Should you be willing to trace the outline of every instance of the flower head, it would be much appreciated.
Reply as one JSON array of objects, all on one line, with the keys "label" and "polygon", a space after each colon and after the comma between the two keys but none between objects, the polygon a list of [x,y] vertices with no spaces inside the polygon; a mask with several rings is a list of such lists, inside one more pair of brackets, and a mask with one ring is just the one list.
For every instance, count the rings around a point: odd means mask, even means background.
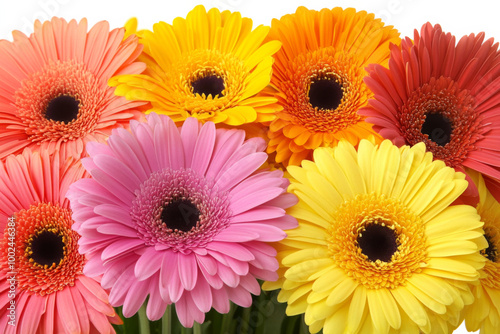
[{"label": "flower head", "polygon": [[484,222],[484,227],[485,237],[488,243],[488,247],[480,252],[486,259],[486,263],[479,281],[479,285],[474,286],[473,291],[475,299],[473,303],[464,309],[464,313],[467,331],[475,331],[479,330],[483,333],[493,333],[497,331],[500,318],[500,255],[499,251],[500,247],[500,205],[489,192],[486,187],[483,178],[480,173],[468,170],[469,175],[478,188],[480,201],[477,207],[478,212]]},{"label": "flower head", "polygon": [[[207,12],[202,5],[196,7],[184,18],[176,18],[172,25],[162,22],[156,23],[152,31],[144,30],[140,31],[140,41],[144,46],[144,54],[141,58],[148,66],[144,75],[125,75],[114,78],[112,84],[117,86],[116,93],[133,100],[150,101],[153,107],[149,111],[167,115],[179,124],[189,117],[195,117],[202,121],[210,121],[235,126],[256,122],[268,122],[274,118],[274,111],[279,108],[275,98],[265,93],[270,80],[273,60],[272,55],[281,47],[278,41],[263,42],[269,31],[269,27],[260,26],[252,30],[252,21],[248,18],[242,18],[239,12],[222,11],[214,8]],[[132,21],[128,26],[133,31],[135,27]]]},{"label": "flower head", "polygon": [[[46,150],[40,153],[26,149],[20,156],[8,156],[5,163],[0,162],[0,182],[2,191],[0,198],[0,227],[1,231],[0,250],[0,331],[6,333],[109,333],[114,331],[110,323],[121,323],[108,301],[107,294],[96,280],[85,276],[82,272],[86,259],[78,251],[78,242],[80,237],[72,228],[72,213],[65,195],[69,185],[86,174],[81,164],[73,160],[61,161],[58,154],[49,156]],[[9,307],[12,299],[16,304],[15,328],[8,324]],[[15,296],[11,297],[13,275],[16,286]]]},{"label": "flower head", "polygon": [[[461,172],[465,167],[484,173],[487,186],[493,185],[492,191],[494,196],[500,199],[500,184],[495,179],[500,179],[500,153],[497,148],[497,139],[500,132],[500,123],[496,121],[500,109],[500,54],[497,43],[493,45],[493,38],[484,42],[484,33],[462,37],[458,43],[450,33],[443,32],[440,26],[427,23],[422,28],[420,34],[415,30],[414,40],[406,39],[401,43],[401,48],[392,45],[389,69],[376,65],[372,66],[365,81],[375,94],[368,106],[360,111],[381,135],[399,146],[407,144],[412,145],[424,141],[428,150],[432,152],[435,159],[443,160],[447,165]],[[467,194],[477,197],[477,191],[471,181]]]},{"label": "flower head", "polygon": [[312,149],[323,146],[333,146],[342,138],[356,145],[361,138],[366,138],[375,134],[371,128],[357,112],[359,108],[364,106],[373,95],[362,81],[366,74],[365,67],[372,63],[386,65],[389,55],[389,43],[400,44],[399,33],[390,26],[384,26],[380,19],[374,19],[374,15],[363,11],[357,12],[351,8],[344,10],[340,8],[326,9],[319,11],[299,7],[295,14],[285,15],[279,20],[273,20],[269,38],[280,40],[283,44],[281,50],[276,54],[271,83],[279,91],[276,95],[284,110],[277,112],[277,118],[270,124],[268,153],[276,152],[276,162],[298,166],[303,159],[312,159]]},{"label": "flower head", "polygon": [[123,305],[123,314],[128,317],[134,314],[144,302],[148,294],[147,316],[152,320],[160,319],[168,304],[175,303],[178,316],[183,326],[192,326],[194,321],[203,322],[204,316],[212,307],[222,313],[229,312],[229,300],[247,308],[252,303],[251,294],[259,294],[260,287],[256,279],[276,280],[278,264],[274,248],[264,242],[279,241],[285,237],[284,229],[296,227],[296,220],[285,213],[285,209],[296,203],[296,196],[286,193],[288,182],[281,171],[263,171],[258,169],[267,158],[264,141],[257,137],[244,142],[245,133],[240,130],[215,129],[214,123],[208,122],[202,126],[196,118],[188,118],[180,129],[167,116],[150,113],[147,123],[131,122],[131,132],[119,128],[108,138],[108,145],[91,143],[88,148],[90,156],[82,161],[92,177],[73,184],[68,195],[77,223],[74,228],[83,236],[80,240],[81,250],[91,258],[83,271],[90,275],[103,275],[102,283],[105,288],[111,288],[110,301],[113,306]]},{"label": "flower head", "polygon": [[281,261],[280,278],[276,283],[265,282],[264,289],[280,288],[279,301],[288,302],[287,315],[303,313],[311,332],[318,332],[322,327],[326,334],[337,331],[353,333],[446,333],[445,329],[459,324],[461,308],[472,301],[468,284],[476,282],[485,260],[478,251],[486,247],[481,228],[483,224],[473,207],[465,205],[449,206],[468,186],[463,174],[456,172],[439,161],[432,161],[432,154],[426,152],[422,143],[412,147],[404,146],[399,149],[386,140],[378,147],[366,140],[362,140],[357,151],[347,141],[341,141],[337,148],[319,148],[314,151],[314,162],[304,160],[301,167],[289,166],[288,171],[293,178],[289,190],[298,196],[299,203],[287,211],[299,220],[299,228],[287,231],[288,237],[277,245],[278,257]]},{"label": "flower head", "polygon": [[113,94],[114,88],[108,87],[107,82],[113,75],[141,73],[145,65],[136,61],[143,47],[138,44],[138,38],[133,35],[123,41],[124,29],[115,29],[110,32],[108,22],[99,22],[87,33],[87,22],[84,18],[78,23],[74,20],[67,22],[63,19],[55,18],[43,23],[35,21],[35,32],[29,37],[17,31],[13,32],[14,42],[0,40],[0,76],[2,80],[0,84],[0,160],[11,154],[19,154],[26,147],[54,151],[59,148],[64,155],[78,158],[84,154],[84,144],[91,140],[103,141],[114,127],[127,126],[130,119],[139,118],[144,102],[132,102]]}]

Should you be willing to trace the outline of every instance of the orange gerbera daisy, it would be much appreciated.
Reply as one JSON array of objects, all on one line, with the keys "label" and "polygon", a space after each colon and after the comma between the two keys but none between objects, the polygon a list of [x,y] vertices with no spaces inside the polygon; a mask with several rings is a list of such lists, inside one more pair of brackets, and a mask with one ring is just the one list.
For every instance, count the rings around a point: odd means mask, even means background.
[{"label": "orange gerbera daisy", "polygon": [[145,64],[135,61],[143,49],[134,35],[124,39],[124,28],[110,31],[109,24],[104,21],[98,23],[87,32],[87,20],[65,22],[65,19],[54,18],[43,23],[36,21],[33,34],[28,37],[17,30],[13,32],[14,42],[0,40],[0,123],[0,159],[4,160],[7,155],[21,153],[25,147],[38,148],[53,151],[60,147],[63,154],[79,158],[84,152],[84,144],[91,140],[103,141],[109,135],[112,128],[128,126],[130,119],[139,119],[144,102],[130,101],[114,95],[114,88],[108,86],[107,82],[113,75],[140,73],[144,70]]},{"label": "orange gerbera daisy", "polygon": [[374,63],[386,65],[389,57],[389,43],[400,43],[399,33],[390,26],[384,26],[380,19],[374,19],[374,14],[369,14],[363,11],[357,12],[352,8],[345,9],[337,8],[317,11],[299,7],[295,14],[284,15],[280,20],[273,20],[268,39],[279,39],[283,44],[281,50],[276,54],[271,83],[280,92],[276,95],[284,110],[277,112],[277,118],[270,124],[268,153],[276,152],[276,161],[297,166],[304,159],[312,159],[312,149],[322,146],[333,146],[342,138],[346,139],[355,146],[361,138],[366,138],[374,134],[370,125],[364,122],[364,117],[357,114],[357,110],[366,104],[369,98],[373,95],[363,82],[366,73],[364,69],[368,64]]}]

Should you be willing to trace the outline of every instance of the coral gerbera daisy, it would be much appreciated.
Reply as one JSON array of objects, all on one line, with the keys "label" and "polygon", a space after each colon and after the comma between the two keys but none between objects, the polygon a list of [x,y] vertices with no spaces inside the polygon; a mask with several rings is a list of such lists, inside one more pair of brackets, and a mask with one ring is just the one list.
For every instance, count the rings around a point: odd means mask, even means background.
[{"label": "coral gerbera daisy", "polygon": [[[147,69],[143,75],[124,75],[114,78],[111,84],[117,86],[116,93],[130,99],[150,101],[153,107],[149,111],[167,115],[179,124],[189,117],[195,117],[202,121],[210,121],[234,126],[256,122],[266,122],[274,119],[274,111],[280,108],[275,98],[265,93],[270,80],[273,60],[272,55],[281,47],[278,41],[263,42],[269,31],[269,27],[260,26],[252,30],[252,19],[242,18],[239,12],[222,11],[214,8],[207,12],[203,6],[199,4],[185,18],[176,18],[171,25],[164,22],[155,23],[153,31],[140,30],[141,42],[144,46],[144,54],[139,58],[147,64]],[[131,21],[128,28],[135,29],[135,23]]]},{"label": "coral gerbera daisy", "polygon": [[480,201],[477,207],[478,212],[484,222],[484,230],[486,239],[488,242],[488,247],[480,253],[487,259],[479,285],[473,287],[473,291],[475,298],[474,303],[466,307],[464,310],[467,331],[475,331],[480,330],[482,334],[495,333],[498,331],[500,320],[500,255],[499,251],[500,247],[500,205],[487,190],[482,176],[477,172],[468,170],[469,175],[478,188]]},{"label": "coral gerbera daisy", "polygon": [[280,20],[273,19],[269,38],[280,40],[283,44],[282,48],[275,56],[271,84],[280,92],[276,95],[284,109],[277,113],[277,118],[270,124],[268,153],[276,152],[276,162],[298,166],[303,159],[311,159],[313,149],[323,146],[334,146],[342,137],[356,146],[360,138],[366,138],[375,133],[357,112],[359,108],[365,105],[372,94],[362,80],[366,74],[365,68],[369,63],[386,64],[389,57],[389,43],[400,44],[399,33],[390,26],[384,26],[380,19],[374,19],[374,14],[368,14],[364,11],[358,12],[351,8],[345,10],[341,8],[325,9],[317,11],[299,7],[295,14],[284,15]]},{"label": "coral gerbera daisy", "polygon": [[120,128],[109,137],[107,144],[89,143],[87,149],[91,157],[83,159],[83,163],[93,178],[80,180],[72,185],[68,194],[77,223],[75,227],[82,236],[80,250],[91,257],[83,272],[90,275],[103,275],[102,283],[105,288],[110,288],[110,303],[115,306],[123,305],[123,313],[127,318],[136,312],[149,294],[146,312],[149,319],[156,320],[163,315],[168,304],[174,303],[179,320],[186,327],[203,322],[205,314],[213,307],[220,313],[229,312],[229,300],[246,308],[252,304],[251,294],[260,294],[260,286],[256,279],[276,280],[278,264],[274,248],[265,242],[273,242],[285,238],[284,229],[296,227],[296,219],[285,214],[285,209],[296,203],[296,197],[285,190],[289,183],[281,171],[268,171],[258,170],[267,157],[264,140],[259,137],[244,141],[245,133],[241,130],[215,129],[214,123],[208,121],[203,125],[194,118],[188,118],[179,129],[168,116],[152,113],[148,116],[148,123],[131,122],[131,133]]},{"label": "coral gerbera daisy", "polygon": [[[494,196],[500,199],[500,183],[494,179],[500,179],[500,152],[497,147],[500,134],[500,53],[497,43],[490,39],[484,42],[484,33],[462,37],[457,45],[452,34],[443,32],[440,26],[428,23],[422,26],[420,35],[415,29],[414,42],[407,37],[401,44],[401,48],[392,45],[388,69],[374,64],[369,70],[370,74],[365,80],[368,86],[375,94],[368,106],[360,111],[383,137],[391,140],[398,146],[406,144],[413,145],[419,142],[424,142],[428,150],[432,152],[435,159],[443,160],[447,165],[461,172],[466,167],[484,173],[487,186],[496,184],[497,189],[491,188]],[[469,196],[477,196],[477,190],[470,181]]]},{"label": "coral gerbera daisy", "polygon": [[357,151],[347,141],[341,141],[336,148],[319,148],[314,151],[314,163],[305,159],[301,167],[289,165],[288,170],[292,177],[289,190],[298,196],[299,203],[287,211],[299,220],[299,228],[287,231],[288,237],[277,245],[282,265],[280,280],[275,283],[265,282],[264,289],[282,288],[277,299],[282,302],[288,302],[287,315],[303,313],[312,334],[323,328],[324,334],[342,332],[359,333],[447,333],[449,324],[458,326],[461,310],[466,302],[471,302],[469,284],[476,281],[485,260],[478,252],[487,246],[480,229],[483,225],[475,208],[467,205],[449,206],[467,187],[464,174],[456,172],[438,160],[432,161],[432,153],[425,153],[425,145],[421,143],[413,147],[404,146],[399,149],[386,139],[379,147],[363,139]]},{"label": "coral gerbera daisy", "polygon": [[136,60],[142,49],[137,37],[131,36],[123,41],[124,29],[115,29],[109,32],[109,24],[104,21],[98,23],[87,32],[87,21],[84,19],[77,23],[74,19],[67,23],[64,19],[54,18],[43,23],[36,21],[34,33],[28,37],[18,31],[13,32],[14,42],[0,40],[0,143],[0,160],[11,154],[19,154],[26,147],[54,150],[59,148],[64,155],[79,158],[84,151],[84,145],[87,141],[94,140],[102,141],[109,135],[111,128],[129,125],[130,119],[138,118],[141,114],[139,110],[145,102],[131,101],[114,95],[114,88],[108,86],[107,82],[113,75],[141,73],[146,66]]},{"label": "coral gerbera daisy", "polygon": [[96,280],[83,275],[82,271],[86,260],[78,251],[79,235],[71,229],[73,222],[69,202],[64,196],[70,184],[86,174],[81,164],[71,159],[61,161],[58,153],[50,156],[47,151],[33,152],[27,147],[20,156],[8,156],[5,162],[0,162],[0,227],[1,231],[0,250],[0,333],[115,333],[111,323],[121,323],[113,308],[108,302],[107,294]]}]

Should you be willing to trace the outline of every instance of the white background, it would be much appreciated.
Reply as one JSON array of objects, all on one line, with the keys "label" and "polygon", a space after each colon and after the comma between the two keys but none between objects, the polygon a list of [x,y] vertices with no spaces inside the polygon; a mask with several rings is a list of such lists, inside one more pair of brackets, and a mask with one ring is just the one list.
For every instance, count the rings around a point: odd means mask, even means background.
[{"label": "white background", "polygon": [[[164,0],[160,1],[146,0],[124,0],[120,1],[98,0],[4,0],[0,5],[0,39],[11,39],[11,30],[19,30],[29,35],[33,30],[33,20],[46,20],[53,16],[60,16],[68,20],[74,18],[79,19],[86,17],[91,25],[101,20],[108,20],[112,27],[122,26],[129,18],[135,16],[139,21],[139,28],[151,29],[153,23],[160,21],[171,23],[176,16],[184,16],[197,4],[204,4],[206,8],[215,7],[224,10],[240,11],[242,15],[253,19],[255,25],[271,23],[272,18],[278,18],[285,14],[293,13],[298,6],[302,5],[312,9],[331,8],[337,6],[344,7],[352,7],[374,13],[387,24],[393,25],[401,32],[401,36],[413,36],[413,29],[419,29],[427,21],[441,24],[444,31],[453,33],[457,38],[472,33],[485,32],[487,38],[493,37],[496,41],[500,40],[499,4],[497,0],[455,1],[431,0],[369,0],[347,1],[343,0],[331,1],[315,0],[311,1],[301,0],[278,1],[268,0]],[[463,325],[454,333],[467,333]]]}]

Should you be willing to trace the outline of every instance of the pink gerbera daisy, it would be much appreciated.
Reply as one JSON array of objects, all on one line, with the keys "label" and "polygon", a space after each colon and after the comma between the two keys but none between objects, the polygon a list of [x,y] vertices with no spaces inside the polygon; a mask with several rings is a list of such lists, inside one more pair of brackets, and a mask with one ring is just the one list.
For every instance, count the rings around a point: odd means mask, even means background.
[{"label": "pink gerbera daisy", "polygon": [[142,102],[127,101],[124,97],[114,96],[114,88],[108,87],[107,82],[113,76],[119,74],[138,74],[144,70],[145,64],[135,61],[143,49],[134,35],[123,40],[124,34],[123,28],[110,31],[108,22],[103,21],[98,23],[87,33],[87,20],[65,22],[65,19],[54,18],[43,23],[36,21],[34,33],[29,37],[18,31],[13,32],[14,42],[0,40],[0,122],[0,161],[10,154],[18,154],[26,147],[40,147],[52,151],[60,147],[63,154],[80,157],[83,152],[85,143],[90,140],[102,141],[108,136],[112,128],[128,125],[130,119],[139,118]]},{"label": "pink gerbera daisy", "polygon": [[68,193],[76,222],[74,228],[83,236],[80,240],[81,251],[89,255],[89,262],[83,271],[89,275],[102,275],[102,286],[110,289],[110,303],[115,306],[123,305],[123,313],[127,318],[134,314],[149,296],[146,312],[149,319],[156,320],[163,315],[168,304],[175,303],[178,319],[187,327],[203,322],[205,315],[212,307],[220,313],[229,312],[229,300],[243,307],[249,307],[252,302],[251,294],[260,294],[260,286],[256,279],[276,280],[278,265],[274,248],[265,242],[281,241],[286,235],[282,230],[296,226],[296,219],[285,214],[285,209],[296,203],[296,196],[286,193],[288,181],[280,170],[268,171],[258,170],[267,157],[264,140],[259,137],[244,141],[245,133],[241,130],[215,129],[214,123],[208,122],[202,126],[195,118],[188,118],[180,129],[170,118],[152,113],[148,115],[148,123],[131,122],[131,132],[121,129],[116,129],[105,144],[89,143],[87,149],[90,157],[83,159],[84,167],[92,174],[92,179],[83,179],[72,185]]},{"label": "pink gerbera daisy", "polygon": [[[78,245],[79,235],[70,228],[73,223],[69,202],[65,197],[69,185],[86,174],[81,164],[69,159],[64,162],[60,161],[59,155],[49,156],[46,150],[40,153],[27,149],[20,155],[7,157],[6,162],[0,162],[0,333],[115,333],[110,322],[121,323],[113,308],[109,305],[107,294],[96,280],[85,276],[82,272],[86,257],[78,253]],[[15,311],[10,312],[14,303]]]},{"label": "pink gerbera daisy", "polygon": [[[407,38],[401,43],[401,48],[391,45],[391,56],[388,69],[378,65],[371,66],[369,77],[365,79],[367,85],[375,94],[373,99],[369,101],[369,106],[360,110],[361,114],[368,116],[367,121],[374,124],[374,129],[384,137],[390,139],[399,146],[424,142],[435,158],[442,160],[449,166],[463,172],[465,167],[481,172],[486,176],[486,183],[490,185],[496,197],[500,199],[500,187],[498,182],[493,179],[500,179],[500,147],[498,143],[500,136],[500,54],[497,43],[490,39],[484,41],[484,33],[462,37],[456,45],[454,36],[443,32],[440,26],[427,23],[422,27],[420,36],[415,30],[414,40]],[[467,194],[477,198],[477,190],[471,181]]]}]

